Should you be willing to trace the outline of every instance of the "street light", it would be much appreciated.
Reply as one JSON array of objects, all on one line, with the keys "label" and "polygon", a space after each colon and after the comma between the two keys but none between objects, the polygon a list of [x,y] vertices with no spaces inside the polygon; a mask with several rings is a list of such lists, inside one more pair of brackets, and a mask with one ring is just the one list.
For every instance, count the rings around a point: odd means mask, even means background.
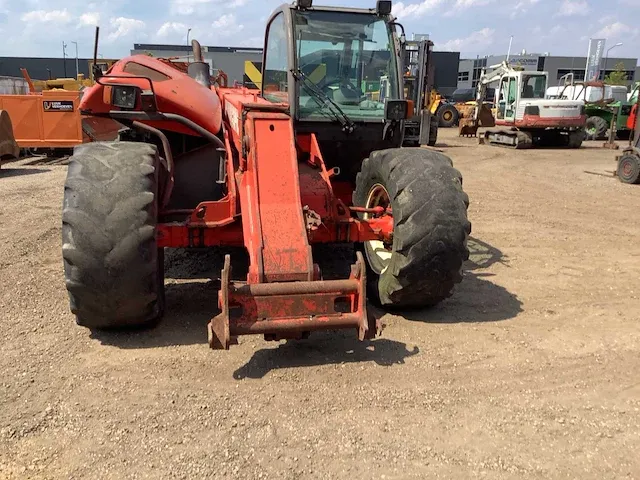
[{"label": "street light", "polygon": [[[187,34],[187,46],[189,46],[189,36],[192,29],[193,28],[189,28]],[[189,52],[188,50],[187,57],[187,62],[191,61],[190,60]]]},{"label": "street light", "polygon": [[67,77],[66,62],[66,49],[67,45],[64,41],[62,42],[63,48],[63,61],[64,75],[65,79]]},{"label": "street light", "polygon": [[609,51],[619,46],[622,46],[623,44],[624,43],[621,42],[617,43],[608,49],[607,49],[605,57],[605,63],[603,75],[603,82],[606,77],[606,73],[608,60]]},{"label": "street light", "polygon": [[76,55],[75,53],[76,67],[76,79],[78,78],[79,74],[79,67],[78,48],[78,42],[74,41],[70,42],[73,43],[75,45]]}]

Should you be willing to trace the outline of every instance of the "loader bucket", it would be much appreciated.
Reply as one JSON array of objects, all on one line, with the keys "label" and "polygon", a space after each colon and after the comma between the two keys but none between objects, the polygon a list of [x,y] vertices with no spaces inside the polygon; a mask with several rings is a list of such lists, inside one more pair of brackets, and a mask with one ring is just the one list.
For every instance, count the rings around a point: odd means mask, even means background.
[{"label": "loader bucket", "polygon": [[471,137],[475,137],[477,133],[478,127],[478,123],[472,118],[464,118],[459,121],[459,136]]},{"label": "loader bucket", "polygon": [[8,112],[4,110],[0,110],[0,160],[12,158],[19,158],[20,149],[15,139],[11,121]]}]

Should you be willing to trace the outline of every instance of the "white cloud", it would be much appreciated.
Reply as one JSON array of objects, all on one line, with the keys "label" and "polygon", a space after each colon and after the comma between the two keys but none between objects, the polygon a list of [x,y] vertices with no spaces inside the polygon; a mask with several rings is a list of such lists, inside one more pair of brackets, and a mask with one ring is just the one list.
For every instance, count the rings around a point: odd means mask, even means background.
[{"label": "white cloud", "polygon": [[159,29],[157,33],[158,37],[167,37],[173,34],[186,34],[189,27],[182,23],[176,22],[167,22],[162,25]]},{"label": "white cloud", "polygon": [[495,30],[490,28],[484,28],[478,31],[472,32],[468,37],[453,39],[438,45],[438,50],[447,51],[458,51],[460,52],[479,51],[493,44]]},{"label": "white cloud", "polygon": [[51,11],[39,10],[31,11],[26,13],[21,16],[21,20],[26,23],[48,23],[52,22],[59,23],[66,23],[70,22],[72,17],[66,9],[62,10],[55,10]]},{"label": "white cloud", "polygon": [[145,22],[136,19],[121,17],[110,19],[110,24],[113,30],[108,36],[107,39],[112,42],[123,37],[129,36],[129,35],[138,31],[144,30],[146,26]]},{"label": "white cloud", "polygon": [[561,4],[556,16],[582,16],[586,15],[590,12],[590,8],[586,0],[563,0],[562,4]]},{"label": "white cloud", "polygon": [[538,3],[540,0],[521,0],[516,3],[511,12],[510,18],[515,18],[523,14],[527,13],[530,7]]},{"label": "white cloud", "polygon": [[445,11],[444,16],[452,16],[467,12],[471,9],[475,7],[480,7],[488,5],[495,2],[495,0],[455,0],[455,2],[451,9],[447,11]]},{"label": "white cloud", "polygon": [[171,9],[172,13],[176,13],[182,15],[190,15],[195,13],[197,7],[201,5],[211,4],[212,0],[171,0]]},{"label": "white cloud", "polygon": [[81,15],[79,19],[80,26],[95,26],[99,25],[100,19],[100,13],[96,12],[88,12]]},{"label": "white cloud", "polygon": [[605,26],[593,35],[594,38],[603,38],[607,39],[610,38],[614,38],[633,32],[632,28],[625,24],[620,22],[615,22]]},{"label": "white cloud", "polygon": [[422,0],[421,2],[414,4],[405,4],[404,2],[400,2],[393,4],[392,11],[393,14],[400,19],[412,16],[415,17],[419,17],[424,15],[428,12],[433,10],[442,4],[444,0]]},{"label": "white cloud", "polygon": [[218,31],[214,32],[219,36],[230,36],[236,34],[244,29],[244,25],[240,24],[237,24],[236,18],[234,14],[224,14],[212,23],[212,27]]}]

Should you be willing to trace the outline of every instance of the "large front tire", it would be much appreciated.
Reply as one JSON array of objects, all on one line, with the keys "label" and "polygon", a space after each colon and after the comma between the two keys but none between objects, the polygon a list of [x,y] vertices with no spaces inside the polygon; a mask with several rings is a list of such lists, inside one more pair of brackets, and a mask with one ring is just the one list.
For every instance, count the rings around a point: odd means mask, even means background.
[{"label": "large front tire", "polygon": [[424,149],[404,148],[373,152],[363,163],[357,178],[353,199],[355,205],[368,207],[381,206],[391,206],[394,221],[393,244],[384,246],[381,242],[372,241],[363,244],[368,266],[369,296],[384,306],[409,307],[423,307],[435,305],[451,295],[455,285],[462,280],[462,264],[469,257],[467,238],[471,231],[471,225],[467,218],[468,196],[462,191],[462,176],[452,165],[451,159],[442,154]]},{"label": "large front tire", "polygon": [[157,248],[156,233],[158,210],[158,182],[160,164],[156,147],[148,144],[125,142],[95,142],[76,147],[69,164],[64,196],[62,235],[65,278],[72,311],[78,324],[93,329],[106,329],[148,326],[159,320],[164,310],[163,251]]},{"label": "large front tire", "polygon": [[439,126],[447,128],[453,127],[458,123],[459,119],[459,113],[455,106],[451,104],[443,103],[437,110],[436,114],[439,120]]}]

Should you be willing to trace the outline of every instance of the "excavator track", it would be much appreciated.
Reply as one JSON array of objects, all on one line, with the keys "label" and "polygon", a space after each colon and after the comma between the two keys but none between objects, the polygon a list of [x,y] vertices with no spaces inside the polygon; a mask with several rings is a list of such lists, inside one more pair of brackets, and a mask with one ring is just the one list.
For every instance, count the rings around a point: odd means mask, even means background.
[{"label": "excavator track", "polygon": [[533,140],[532,135],[528,132],[516,130],[511,130],[501,129],[499,130],[489,130],[484,133],[484,143],[499,146],[518,149],[527,149],[533,147]]}]

